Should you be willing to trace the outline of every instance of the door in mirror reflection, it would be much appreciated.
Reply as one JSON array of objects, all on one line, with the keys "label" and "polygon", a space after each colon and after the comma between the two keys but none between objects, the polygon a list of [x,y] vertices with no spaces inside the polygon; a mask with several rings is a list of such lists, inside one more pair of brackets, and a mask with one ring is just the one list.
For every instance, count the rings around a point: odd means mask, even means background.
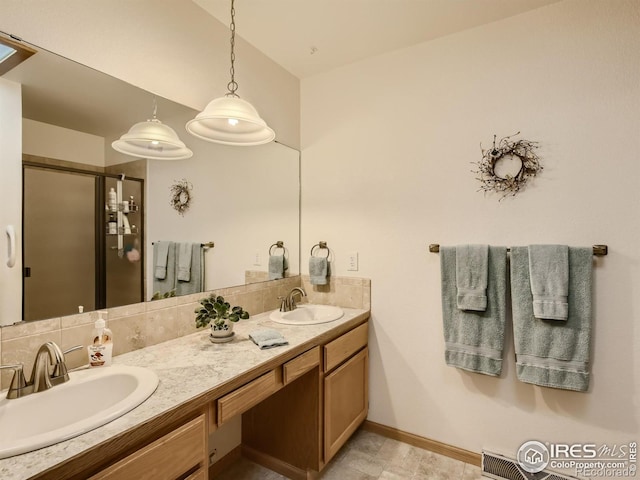
[{"label": "door in mirror reflection", "polygon": [[95,201],[96,177],[53,170],[25,167],[24,172],[24,286],[24,320],[34,320],[78,313],[78,305],[90,310],[96,309],[96,214]]},{"label": "door in mirror reflection", "polygon": [[[142,261],[131,261],[131,256],[119,255],[117,233],[109,232],[110,212],[105,209],[107,193],[117,180],[95,173],[87,173],[24,165],[24,222],[23,227],[24,249],[24,319],[30,321],[78,313],[80,306],[85,311],[139,302],[143,299]],[[138,239],[143,222],[129,212],[130,219],[136,226],[136,234],[122,235],[123,251],[141,247],[143,243]],[[140,199],[143,188],[138,180],[124,180],[122,193]]]}]

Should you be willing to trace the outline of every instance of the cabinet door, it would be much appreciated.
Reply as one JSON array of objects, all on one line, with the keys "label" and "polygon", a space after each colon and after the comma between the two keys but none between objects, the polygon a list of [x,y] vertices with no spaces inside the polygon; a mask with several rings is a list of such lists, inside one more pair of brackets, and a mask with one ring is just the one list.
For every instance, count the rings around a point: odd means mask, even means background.
[{"label": "cabinet door", "polygon": [[365,419],[368,412],[368,349],[366,347],[324,378],[324,462],[328,462]]},{"label": "cabinet door", "polygon": [[[198,471],[194,474],[200,474],[207,469],[208,462],[206,424],[205,415],[201,416],[191,421],[172,432],[94,476],[89,480],[173,480],[177,478],[184,478],[184,474],[198,466]],[[189,478],[199,479],[198,475]]]}]

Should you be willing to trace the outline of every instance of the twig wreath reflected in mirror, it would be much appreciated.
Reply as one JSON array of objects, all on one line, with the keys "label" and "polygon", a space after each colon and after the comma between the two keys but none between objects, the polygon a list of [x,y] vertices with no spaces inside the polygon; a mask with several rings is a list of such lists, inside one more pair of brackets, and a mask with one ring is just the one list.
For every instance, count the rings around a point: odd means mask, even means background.
[{"label": "twig wreath reflected in mirror", "polygon": [[496,144],[495,134],[492,148],[484,150],[480,144],[482,152],[482,160],[476,164],[479,169],[472,172],[480,175],[478,179],[482,185],[478,191],[503,193],[501,200],[508,196],[514,196],[522,190],[530,178],[536,176],[543,168],[535,151],[538,147],[537,142],[522,140],[511,141],[511,138],[521,133],[517,133],[503,138]]},{"label": "twig wreath reflected in mirror", "polygon": [[192,184],[185,179],[175,183],[171,187],[171,194],[170,203],[175,210],[182,216],[189,209],[192,198]]}]

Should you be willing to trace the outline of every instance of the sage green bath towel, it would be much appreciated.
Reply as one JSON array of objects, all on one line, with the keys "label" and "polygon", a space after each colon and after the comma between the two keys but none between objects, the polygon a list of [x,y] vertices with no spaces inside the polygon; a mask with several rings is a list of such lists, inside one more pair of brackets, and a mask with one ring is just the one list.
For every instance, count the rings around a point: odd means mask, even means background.
[{"label": "sage green bath towel", "polygon": [[157,293],[161,296],[175,289],[176,279],[176,244],[173,242],[155,242],[153,252],[153,258],[155,274],[153,280],[153,292]]},{"label": "sage green bath towel", "polygon": [[457,303],[456,262],[456,247],[440,247],[442,303],[445,346],[445,360],[448,365],[470,371],[498,377],[502,370],[502,364],[505,326],[506,278],[506,264],[507,252],[506,247],[490,246],[488,256],[487,290],[486,289],[487,303],[485,311],[459,310]]},{"label": "sage green bath towel", "polygon": [[533,310],[535,318],[566,321],[568,317],[568,302],[567,304],[569,270],[568,245],[529,245],[528,248],[530,284],[533,297]]},{"label": "sage green bath towel", "polygon": [[486,293],[488,273],[488,245],[456,245],[456,265],[457,303],[458,308],[462,310],[485,311],[487,304],[487,298]]},{"label": "sage green bath towel", "polygon": [[589,384],[589,371],[592,299],[592,248],[569,247],[568,316],[567,321],[548,320],[535,318],[534,314],[529,267],[529,247],[511,247],[511,291],[517,378],[523,382],[544,386],[577,391],[587,391]]}]

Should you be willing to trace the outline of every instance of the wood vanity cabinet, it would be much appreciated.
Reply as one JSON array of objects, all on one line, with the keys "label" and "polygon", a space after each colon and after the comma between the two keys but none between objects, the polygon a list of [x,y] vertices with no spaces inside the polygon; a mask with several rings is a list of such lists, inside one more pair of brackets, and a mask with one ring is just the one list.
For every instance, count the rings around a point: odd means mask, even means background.
[{"label": "wood vanity cabinet", "polygon": [[335,340],[324,347],[324,459],[325,463],[329,461],[355,431],[366,418],[368,411],[368,324],[363,324]]},{"label": "wood vanity cabinet", "polygon": [[368,325],[366,322],[323,345],[313,347],[282,365],[282,385],[280,389],[244,413],[242,419],[242,437],[243,455],[290,478],[308,479],[309,472],[320,471],[366,418],[368,411]]},{"label": "wood vanity cabinet", "polygon": [[208,478],[208,462],[207,439],[206,416],[203,414],[179,427],[175,430],[91,477],[90,480],[174,480],[178,479],[193,480],[204,480]]},{"label": "wood vanity cabinet", "polygon": [[242,455],[293,479],[314,479],[366,418],[368,409],[368,316],[362,315],[317,337],[308,343],[273,359],[266,364],[233,379],[231,383],[210,391],[147,421],[134,429],[112,438],[66,462],[61,463],[31,478],[39,480],[61,479],[78,480],[208,480],[224,468],[225,462],[220,462],[217,469],[209,467],[209,434],[231,418],[242,415]]}]

